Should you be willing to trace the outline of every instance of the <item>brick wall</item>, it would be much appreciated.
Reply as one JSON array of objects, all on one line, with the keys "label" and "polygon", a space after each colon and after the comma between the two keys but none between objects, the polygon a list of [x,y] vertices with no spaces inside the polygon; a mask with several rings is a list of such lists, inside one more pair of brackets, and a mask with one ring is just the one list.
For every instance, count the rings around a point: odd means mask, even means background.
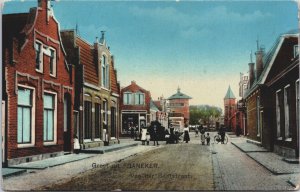
[{"label": "brick wall", "polygon": [[[51,16],[48,23],[47,21],[46,0],[42,1],[42,2],[43,7],[39,8],[35,18],[28,19],[32,21],[35,20],[32,30],[31,27],[25,27],[27,34],[25,37],[26,41],[20,40],[15,43],[12,50],[7,49],[7,51],[11,51],[15,54],[13,59],[16,63],[5,62],[6,74],[6,93],[8,97],[7,105],[8,109],[7,153],[7,158],[9,159],[46,153],[58,152],[64,150],[64,142],[68,142],[68,144],[72,149],[73,141],[73,126],[72,122],[73,116],[73,101],[74,97],[72,85],[74,77],[69,74],[75,75],[71,72],[72,68],[70,67],[68,72],[65,62],[64,54],[62,46],[59,43],[59,30],[56,22]],[[18,148],[17,141],[17,102],[18,96],[16,93],[16,84],[26,85],[35,88],[35,125],[34,129],[35,133],[35,142],[34,147]],[[57,144],[49,146],[44,146],[43,139],[43,90],[51,91],[57,93]],[[43,73],[40,73],[35,70],[35,55],[34,42],[36,38],[45,45],[50,46],[56,49],[57,57],[57,73],[56,77],[51,77],[49,70],[49,57],[44,55],[44,66]],[[70,141],[64,141],[64,105],[63,100],[65,94],[71,94],[71,104],[70,125],[68,134],[70,134]]]}]

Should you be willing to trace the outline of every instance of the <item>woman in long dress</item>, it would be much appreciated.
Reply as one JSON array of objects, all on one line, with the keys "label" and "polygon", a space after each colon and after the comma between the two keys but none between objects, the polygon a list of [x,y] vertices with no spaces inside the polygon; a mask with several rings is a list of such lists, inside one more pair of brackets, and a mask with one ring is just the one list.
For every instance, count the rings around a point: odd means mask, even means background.
[{"label": "woman in long dress", "polygon": [[184,130],[184,140],[187,144],[190,140],[189,133],[189,131],[188,127],[185,127]]}]

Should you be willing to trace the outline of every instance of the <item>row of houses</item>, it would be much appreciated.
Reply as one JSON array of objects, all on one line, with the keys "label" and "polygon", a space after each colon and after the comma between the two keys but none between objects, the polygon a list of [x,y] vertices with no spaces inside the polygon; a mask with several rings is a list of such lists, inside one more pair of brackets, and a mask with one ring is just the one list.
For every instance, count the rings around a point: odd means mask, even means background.
[{"label": "row of houses", "polygon": [[299,157],[299,48],[298,43],[299,31],[290,31],[279,36],[270,50],[267,53],[264,48],[259,45],[255,54],[256,58],[255,64],[252,60],[249,64],[249,71],[248,75],[241,74],[240,87],[240,96],[243,98],[237,102],[237,116],[243,121],[237,122],[249,139],[261,145],[271,151],[273,151],[285,157],[292,158]]},{"label": "row of houses", "polygon": [[[3,16],[2,80],[3,84],[2,99],[2,165],[12,165],[62,155],[66,152],[72,152],[75,138],[79,141],[81,149],[96,147],[119,142],[119,137],[127,135],[129,126],[142,127],[147,126],[152,120],[158,120],[164,127],[168,126],[170,108],[166,104],[177,97],[167,99],[161,98],[156,101],[152,101],[150,92],[137,85],[134,80],[129,86],[121,88],[117,78],[117,73],[115,66],[114,57],[105,39],[105,33],[101,31],[101,38],[96,38],[94,43],[90,43],[78,35],[76,30],[60,30],[59,23],[55,17],[49,0],[38,0],[38,7],[31,8],[29,13],[8,14]],[[188,98],[181,101],[179,97],[174,106],[179,114],[178,108],[183,108],[181,118],[187,121],[189,116],[185,110],[189,108]],[[178,90],[179,96],[185,95]]]}]

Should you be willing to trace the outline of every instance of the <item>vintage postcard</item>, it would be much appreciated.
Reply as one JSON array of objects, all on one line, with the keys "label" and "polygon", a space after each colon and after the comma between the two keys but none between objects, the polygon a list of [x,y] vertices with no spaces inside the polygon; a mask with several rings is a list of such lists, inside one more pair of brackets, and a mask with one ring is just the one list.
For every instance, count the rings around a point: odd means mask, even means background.
[{"label": "vintage postcard", "polygon": [[300,180],[299,151],[299,8],[298,1],[201,1],[175,0],[155,1],[151,0],[123,1],[84,0],[5,0],[1,2],[1,73],[2,100],[1,104],[2,174],[1,189],[17,191],[41,190],[50,191],[90,190],[95,191],[179,191],[186,190],[205,191],[264,190],[277,191],[299,190]]}]

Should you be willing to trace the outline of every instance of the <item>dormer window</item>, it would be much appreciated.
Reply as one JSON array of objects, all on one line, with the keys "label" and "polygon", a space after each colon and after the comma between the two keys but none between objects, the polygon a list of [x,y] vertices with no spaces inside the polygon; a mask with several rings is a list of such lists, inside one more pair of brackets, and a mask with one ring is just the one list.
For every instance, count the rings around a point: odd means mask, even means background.
[{"label": "dormer window", "polygon": [[145,98],[143,93],[138,92],[136,93],[135,94],[135,105],[144,105],[145,101],[144,103]]},{"label": "dormer window", "polygon": [[128,105],[132,104],[131,100],[132,102],[132,93],[130,92],[125,92],[123,95],[123,101],[124,105]]},{"label": "dormer window", "polygon": [[41,43],[37,41],[36,43],[35,41],[35,47],[36,57],[35,61],[36,59],[36,70],[40,72],[43,72],[43,56],[42,45]]},{"label": "dormer window", "polygon": [[299,45],[294,45],[294,58],[296,58],[299,54]]},{"label": "dormer window", "polygon": [[52,76],[56,76],[56,50],[51,48],[49,48],[50,50],[50,56],[49,54],[50,60],[50,67],[49,65],[50,75]]}]

